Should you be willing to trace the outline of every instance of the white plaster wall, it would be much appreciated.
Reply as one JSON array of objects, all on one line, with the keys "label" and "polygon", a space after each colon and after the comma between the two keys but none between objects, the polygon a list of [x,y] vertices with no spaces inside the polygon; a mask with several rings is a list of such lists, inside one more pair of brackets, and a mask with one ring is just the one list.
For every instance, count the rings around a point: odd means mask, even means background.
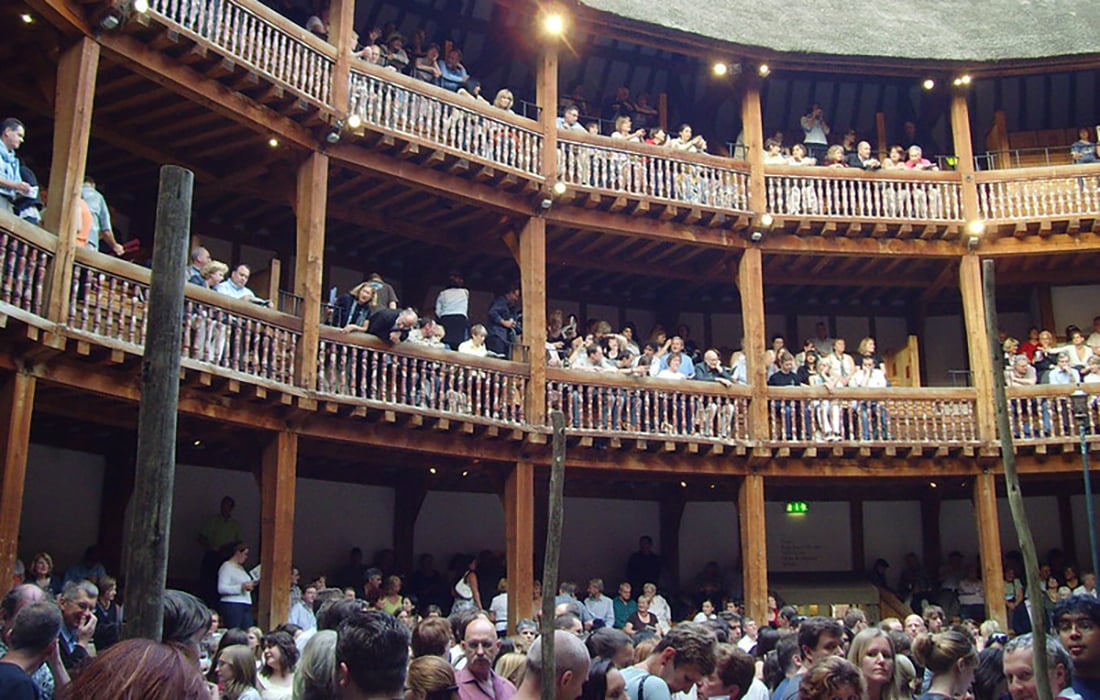
[{"label": "white plaster wall", "polygon": [[604,578],[606,590],[614,592],[616,583],[624,577],[628,557],[636,550],[639,537],[647,534],[653,539],[655,551],[660,552],[662,546],[659,529],[659,507],[656,501],[633,501],[609,498],[567,498],[563,504],[564,518],[561,544],[562,560],[559,568],[561,580],[572,580],[579,583],[596,576]]},{"label": "white plaster wall", "polygon": [[855,356],[858,350],[858,346],[861,339],[870,335],[869,325],[869,317],[858,317],[838,316],[836,319],[836,337],[843,338],[846,342],[846,351],[851,355]]},{"label": "white plaster wall", "polygon": [[952,386],[948,369],[968,369],[969,365],[963,324],[959,316],[937,316],[926,319],[924,338],[920,338],[920,351],[925,356],[927,376],[922,378],[925,386],[937,387]]},{"label": "white plaster wall", "polygon": [[[1086,500],[1083,494],[1071,496],[1070,501],[1072,512],[1073,529],[1075,536],[1076,552],[1066,554],[1072,556],[1079,565],[1081,571],[1092,569],[1091,558],[1089,551],[1089,536],[1087,518]],[[1094,491],[1093,502],[1094,518],[1100,518],[1100,498],[1097,497],[1095,489],[1100,485],[1094,480]],[[1100,541],[1100,530],[1097,530],[1097,537]]]},{"label": "white plaster wall", "polygon": [[949,551],[960,551],[969,562],[973,562],[979,550],[977,531],[977,525],[972,501],[968,499],[944,500],[940,508],[940,531],[942,552],[945,562]]},{"label": "white plaster wall", "polygon": [[505,547],[503,506],[501,500],[494,494],[429,491],[426,496],[417,519],[414,540],[414,548],[416,555],[427,553],[434,555],[437,568],[444,571],[451,556],[459,552],[475,554],[484,549],[503,551]]},{"label": "white plaster wall", "polygon": [[766,534],[769,572],[824,571],[849,571],[852,567],[850,507],[847,502],[809,501],[809,513],[797,515],[785,514],[785,502],[769,502],[765,503]]},{"label": "white plaster wall", "polygon": [[686,585],[710,561],[717,561],[726,576],[727,587],[735,591],[740,589],[740,568],[741,564],[739,535],[738,512],[735,501],[723,502],[693,502],[686,504],[682,517],[679,541],[680,551],[680,582]]},{"label": "white plaster wall", "polygon": [[[1034,542],[1040,559],[1045,558],[1046,553],[1053,547],[1061,547],[1061,533],[1057,499],[1056,496],[1025,497],[1024,503]],[[998,518],[1002,551],[1009,551],[1020,547],[1007,498],[998,498]],[[1085,540],[1087,543],[1087,531],[1082,531]],[[1083,549],[1087,552],[1087,544]],[[1024,490],[1026,494],[1026,484]]]},{"label": "white plaster wall", "polygon": [[921,557],[922,548],[920,503],[916,501],[864,501],[863,506],[864,560],[861,564],[862,570],[869,570],[872,563],[880,557],[886,559],[890,566],[887,576],[892,584],[903,569],[904,556],[911,551]]},{"label": "white plaster wall", "polygon": [[[712,315],[712,336],[714,345],[719,348],[728,348],[732,350],[740,349],[742,345],[741,341],[743,334],[743,317],[737,313],[722,313]],[[729,357],[722,357],[722,364],[728,363]]]},{"label": "white plaster wall", "polygon": [[29,447],[18,552],[26,565],[35,552],[45,551],[51,554],[57,571],[61,571],[81,558],[86,547],[97,542],[105,460],[99,455],[34,444]]},{"label": "white plaster wall", "polygon": [[321,573],[331,574],[345,563],[347,551],[356,546],[362,548],[366,561],[371,561],[376,551],[393,547],[394,489],[384,487],[308,479],[297,479],[293,562],[299,566],[304,580],[311,580]]},{"label": "white plaster wall", "polygon": [[233,497],[236,505],[232,516],[241,524],[245,541],[251,546],[250,565],[259,564],[260,548],[260,493],[257,481],[250,471],[237,471],[195,466],[179,465],[176,470],[173,497],[168,577],[174,579],[197,579],[203,551],[196,541],[198,533],[207,519],[218,513],[221,499],[227,495]]},{"label": "white plaster wall", "polygon": [[1075,324],[1084,329],[1091,329],[1093,317],[1100,315],[1100,285],[1078,285],[1076,286],[1053,287],[1051,293],[1055,324],[1054,332],[1059,337],[1063,335],[1064,329],[1067,325]]}]

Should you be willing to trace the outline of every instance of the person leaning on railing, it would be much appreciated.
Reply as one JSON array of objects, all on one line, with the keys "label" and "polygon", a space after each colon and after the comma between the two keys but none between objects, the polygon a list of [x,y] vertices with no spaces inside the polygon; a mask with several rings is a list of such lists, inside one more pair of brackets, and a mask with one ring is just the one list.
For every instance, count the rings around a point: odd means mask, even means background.
[{"label": "person leaning on railing", "polygon": [[1100,162],[1100,144],[1094,142],[1090,140],[1090,129],[1086,127],[1082,127],[1079,131],[1079,139],[1071,145],[1070,150],[1071,160],[1076,164],[1086,164]]}]

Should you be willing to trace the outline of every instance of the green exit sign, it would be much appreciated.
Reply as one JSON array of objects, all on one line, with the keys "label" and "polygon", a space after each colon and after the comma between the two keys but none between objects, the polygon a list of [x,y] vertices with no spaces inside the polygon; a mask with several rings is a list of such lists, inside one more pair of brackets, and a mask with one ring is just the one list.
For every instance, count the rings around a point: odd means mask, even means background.
[{"label": "green exit sign", "polygon": [[808,505],[806,502],[796,501],[785,503],[785,512],[788,514],[803,514],[808,513]]}]

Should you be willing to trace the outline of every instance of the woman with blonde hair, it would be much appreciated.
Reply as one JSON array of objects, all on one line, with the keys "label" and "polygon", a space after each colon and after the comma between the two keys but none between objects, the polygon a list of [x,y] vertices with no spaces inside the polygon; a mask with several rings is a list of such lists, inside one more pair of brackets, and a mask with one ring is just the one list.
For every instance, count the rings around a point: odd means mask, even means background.
[{"label": "woman with blonde hair", "polygon": [[365,332],[367,327],[370,315],[376,307],[375,289],[371,282],[364,281],[354,287],[347,293],[337,298],[334,306],[332,324],[345,332]]},{"label": "woman with blonde hair", "polygon": [[527,663],[527,658],[525,654],[514,652],[503,654],[496,659],[494,670],[498,675],[505,678],[518,688],[522,683],[525,675]]},{"label": "woman with blonde hair", "polygon": [[231,645],[221,651],[217,661],[216,671],[222,696],[227,700],[262,700],[256,686],[256,674],[255,657],[247,645]]},{"label": "woman with blonde hair", "polygon": [[862,673],[866,686],[866,700],[902,700],[903,696],[900,687],[899,669],[895,662],[896,652],[889,635],[878,627],[870,627],[861,631],[855,636],[850,644],[847,657]]},{"label": "woman with blonde hair", "polygon": [[457,687],[454,669],[443,657],[428,655],[415,658],[410,663],[407,671],[405,687],[405,700],[455,700],[457,696]]},{"label": "woman with blonde hair", "polygon": [[973,681],[978,662],[978,654],[970,638],[964,633],[952,629],[936,634],[921,634],[913,641],[912,652],[916,662],[932,673],[932,678],[927,692],[922,695],[920,700],[936,700],[959,697],[968,691]]}]

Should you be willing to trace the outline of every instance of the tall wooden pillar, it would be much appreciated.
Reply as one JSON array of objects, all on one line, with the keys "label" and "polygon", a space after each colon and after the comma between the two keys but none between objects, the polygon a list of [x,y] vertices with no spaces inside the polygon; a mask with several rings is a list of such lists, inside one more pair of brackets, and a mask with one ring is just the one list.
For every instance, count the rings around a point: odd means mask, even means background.
[{"label": "tall wooden pillar", "polygon": [[767,601],[768,591],[767,556],[765,520],[764,482],[761,474],[751,473],[746,475],[739,492],[738,507],[743,574],[743,585],[746,611],[750,617],[761,622],[768,619]]},{"label": "tall wooden pillar", "polygon": [[[677,488],[670,491],[659,503],[659,535],[660,551],[666,584],[671,590],[678,590],[680,583],[680,532],[683,514],[686,502],[681,489]],[[654,580],[655,585],[660,583]]]},{"label": "tall wooden pillar", "polygon": [[745,84],[743,89],[741,110],[746,154],[750,168],[749,185],[749,208],[756,214],[763,214],[767,208],[765,192],[764,152],[763,143],[764,135],[759,80],[754,74],[743,78]]},{"label": "tall wooden pillar", "polygon": [[19,371],[5,379],[0,386],[0,450],[3,456],[3,471],[0,475],[0,591],[6,592],[10,586],[18,545],[30,433],[36,386],[36,378],[28,373]]},{"label": "tall wooden pillar", "polygon": [[540,110],[539,123],[544,138],[541,156],[540,172],[546,179],[547,185],[552,185],[557,176],[557,129],[556,124],[558,100],[558,79],[559,65],[557,40],[549,37],[541,50],[536,73],[536,103]]},{"label": "tall wooden pillar", "polygon": [[745,249],[739,263],[737,282],[740,295],[743,324],[742,350],[745,354],[747,375],[752,393],[749,409],[749,429],[751,439],[758,441],[769,439],[767,400],[767,370],[765,360],[766,340],[762,269],[762,254],[759,248],[753,246]]},{"label": "tall wooden pillar", "polygon": [[297,221],[295,273],[294,278],[296,295],[302,299],[302,336],[297,349],[296,374],[299,386],[310,389],[316,388],[320,321],[323,299],[322,286],[328,175],[328,157],[320,153],[312,153],[299,168],[297,173],[296,216]]},{"label": "tall wooden pillar", "polygon": [[58,66],[54,108],[53,145],[49,184],[49,205],[45,211],[44,227],[58,234],[58,243],[51,275],[47,308],[47,318],[59,322],[65,321],[67,316],[75,255],[75,237],[80,221],[79,205],[87,158],[100,45],[92,38],[83,37],[61,53]]},{"label": "tall wooden pillar", "polygon": [[523,319],[523,343],[529,350],[530,375],[526,395],[525,415],[528,422],[533,425],[547,425],[546,386],[546,305],[546,237],[545,220],[540,217],[529,217],[520,232],[519,249]]},{"label": "tall wooden pillar", "polygon": [[293,547],[298,437],[296,433],[281,430],[263,449],[261,461],[261,553],[262,571],[259,590],[259,622],[262,629],[270,629],[286,621],[289,611],[289,600]]},{"label": "tall wooden pillar", "polygon": [[401,474],[395,488],[394,526],[393,535],[393,548],[395,555],[395,563],[397,571],[410,573],[414,570],[415,526],[427,493],[423,472],[410,472]]},{"label": "tall wooden pillar", "polygon": [[355,0],[332,0],[330,7],[330,28],[329,41],[337,48],[332,77],[332,103],[335,109],[335,118],[342,118],[347,115],[349,104],[349,83],[351,54],[355,47],[352,42],[352,34],[354,30],[355,10]]},{"label": "tall wooden pillar", "polygon": [[534,484],[534,465],[529,462],[520,461],[507,475],[504,492],[504,500],[506,539],[506,565],[508,584],[508,634],[514,634],[516,623],[529,614],[533,597],[534,569],[534,517],[535,507]]},{"label": "tall wooden pillar", "polygon": [[986,617],[997,621],[1003,629],[1008,629],[1007,609],[1005,604],[1002,556],[997,506],[995,475],[989,472],[983,472],[976,476],[974,486],[974,502],[978,531],[979,548],[981,563],[981,573],[987,610]]},{"label": "tall wooden pillar", "polygon": [[974,156],[966,92],[958,92],[953,95],[950,110],[954,150],[957,159],[956,170],[961,175],[961,201],[964,220],[968,222],[981,219],[975,177]]},{"label": "tall wooden pillar", "polygon": [[960,281],[967,338],[969,361],[973,385],[977,394],[976,413],[979,440],[984,442],[996,440],[993,388],[993,381],[1003,379],[994,376],[994,370],[988,349],[990,340],[986,331],[980,257],[970,253],[963,256],[960,265]]}]

